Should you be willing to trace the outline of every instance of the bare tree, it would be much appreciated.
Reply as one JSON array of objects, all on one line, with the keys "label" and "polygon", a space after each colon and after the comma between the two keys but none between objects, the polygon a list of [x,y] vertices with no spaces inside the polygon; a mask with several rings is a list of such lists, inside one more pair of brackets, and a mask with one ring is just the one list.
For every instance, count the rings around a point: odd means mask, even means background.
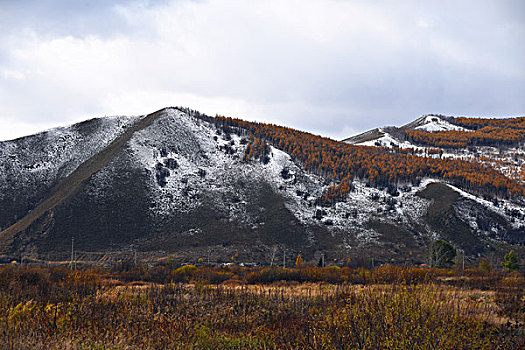
[{"label": "bare tree", "polygon": [[272,248],[271,253],[271,257],[270,266],[273,266],[277,251],[278,251],[278,246],[276,245],[275,244]]}]

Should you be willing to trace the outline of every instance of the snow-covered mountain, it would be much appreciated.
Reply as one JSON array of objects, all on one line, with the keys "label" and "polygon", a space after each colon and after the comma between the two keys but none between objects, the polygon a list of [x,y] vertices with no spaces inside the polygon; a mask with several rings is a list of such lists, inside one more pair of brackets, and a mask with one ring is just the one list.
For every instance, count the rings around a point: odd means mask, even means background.
[{"label": "snow-covered mountain", "polygon": [[381,127],[347,138],[341,141],[351,144],[366,146],[376,146],[391,147],[392,145],[404,148],[420,148],[419,146],[409,142],[400,137],[400,131],[409,130],[418,130],[430,132],[445,131],[469,131],[469,130],[460,126],[451,123],[447,117],[435,115],[425,115],[399,128],[393,127]]},{"label": "snow-covered mountain", "polygon": [[444,131],[470,131],[470,130],[460,126],[452,123],[449,118],[439,115],[427,115],[419,118],[412,122],[405,125],[400,128],[403,129],[409,129],[420,130],[429,132]]},{"label": "snow-covered mountain", "polygon": [[[330,178],[305,171],[301,163],[273,145],[266,161],[246,160],[245,149],[254,141],[245,134],[231,132],[214,124],[210,118],[188,109],[167,108],[145,117],[100,118],[11,141],[0,142],[0,244],[5,259],[23,255],[43,259],[62,259],[70,254],[71,237],[79,250],[88,251],[135,249],[153,257],[176,256],[190,260],[212,254],[214,261],[228,261],[231,256],[238,255],[245,261],[265,262],[277,246],[293,255],[300,252],[308,259],[316,259],[321,253],[336,259],[366,259],[371,256],[380,261],[423,261],[430,240],[440,237],[448,240],[472,257],[503,252],[511,245],[522,245],[525,241],[525,211],[521,204],[508,200],[486,200],[437,179],[423,179],[417,184],[396,184],[386,187],[371,187],[365,179],[354,179],[352,191],[344,199],[330,206],[321,206],[319,199],[332,184]],[[345,140],[355,144],[405,147],[408,141],[400,139],[392,128],[383,128]],[[425,116],[404,127],[420,130],[462,130],[458,126],[438,116]]]},{"label": "snow-covered mountain", "polygon": [[[525,184],[525,155],[524,138],[519,142],[497,145],[488,145],[478,144],[460,148],[450,148],[433,145],[426,145],[408,140],[406,130],[424,131],[430,133],[452,131],[457,131],[466,133],[476,131],[461,126],[454,123],[455,118],[438,115],[426,115],[398,128],[391,126],[378,128],[347,138],[341,141],[349,144],[361,146],[373,146],[377,147],[409,149],[419,151],[420,155],[443,159],[448,158],[479,162],[494,168],[503,173],[510,178],[516,179]],[[436,152],[437,148],[441,152]]]}]

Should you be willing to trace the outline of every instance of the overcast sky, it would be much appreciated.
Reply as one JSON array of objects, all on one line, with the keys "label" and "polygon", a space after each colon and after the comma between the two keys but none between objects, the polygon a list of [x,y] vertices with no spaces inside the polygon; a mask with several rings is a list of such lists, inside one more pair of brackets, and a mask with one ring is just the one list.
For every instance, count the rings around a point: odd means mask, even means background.
[{"label": "overcast sky", "polygon": [[525,1],[487,1],[333,1],[329,0],[171,1],[120,1],[0,0],[0,140],[10,139],[51,127],[105,115],[140,115],[168,106],[187,106],[212,115],[219,114],[276,123],[335,138],[343,138],[376,126],[403,124],[427,113],[476,116],[525,116]]}]

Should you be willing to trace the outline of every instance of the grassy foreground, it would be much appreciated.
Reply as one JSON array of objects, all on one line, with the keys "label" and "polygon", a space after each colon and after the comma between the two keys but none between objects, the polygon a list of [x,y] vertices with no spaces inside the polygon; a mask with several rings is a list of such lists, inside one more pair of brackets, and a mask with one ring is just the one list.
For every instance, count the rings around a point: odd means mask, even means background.
[{"label": "grassy foreground", "polygon": [[525,347],[523,323],[524,309],[523,290],[524,280],[522,275],[472,270],[465,276],[455,276],[452,271],[387,266],[372,270],[328,267],[322,268],[282,269],[278,268],[202,267],[186,266],[161,270],[139,266],[121,270],[93,269],[74,271],[63,268],[23,267],[5,266],[0,268],[0,344],[3,349],[515,349]]}]

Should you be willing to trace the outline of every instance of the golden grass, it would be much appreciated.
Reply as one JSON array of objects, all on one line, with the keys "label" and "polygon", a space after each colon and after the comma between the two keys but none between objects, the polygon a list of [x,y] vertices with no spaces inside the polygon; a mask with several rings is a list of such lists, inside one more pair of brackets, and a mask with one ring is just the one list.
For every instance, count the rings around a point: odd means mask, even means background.
[{"label": "golden grass", "polygon": [[[361,284],[341,283],[281,281],[265,284],[247,284],[242,276],[258,270],[219,270],[221,274],[236,276],[231,282],[211,284],[198,278],[199,269],[185,268],[192,273],[191,283],[139,281],[127,281],[129,274],[122,278],[105,270],[70,271],[66,269],[20,268],[11,267],[0,268],[0,348],[63,349],[367,349],[512,349],[525,347],[525,338],[519,326],[507,325],[510,318],[502,315],[498,302],[499,284],[484,290],[444,284],[440,282],[408,283],[402,282]],[[519,287],[521,276],[511,275],[503,278],[501,283]],[[392,278],[390,269],[384,271],[388,277],[376,278],[381,281]],[[340,269],[342,274],[351,275],[352,271]],[[301,276],[286,271],[287,276]],[[315,271],[316,278],[325,272]],[[212,276],[207,269],[205,276]],[[381,270],[369,274],[381,274]],[[332,271],[327,275],[333,279]]]}]

